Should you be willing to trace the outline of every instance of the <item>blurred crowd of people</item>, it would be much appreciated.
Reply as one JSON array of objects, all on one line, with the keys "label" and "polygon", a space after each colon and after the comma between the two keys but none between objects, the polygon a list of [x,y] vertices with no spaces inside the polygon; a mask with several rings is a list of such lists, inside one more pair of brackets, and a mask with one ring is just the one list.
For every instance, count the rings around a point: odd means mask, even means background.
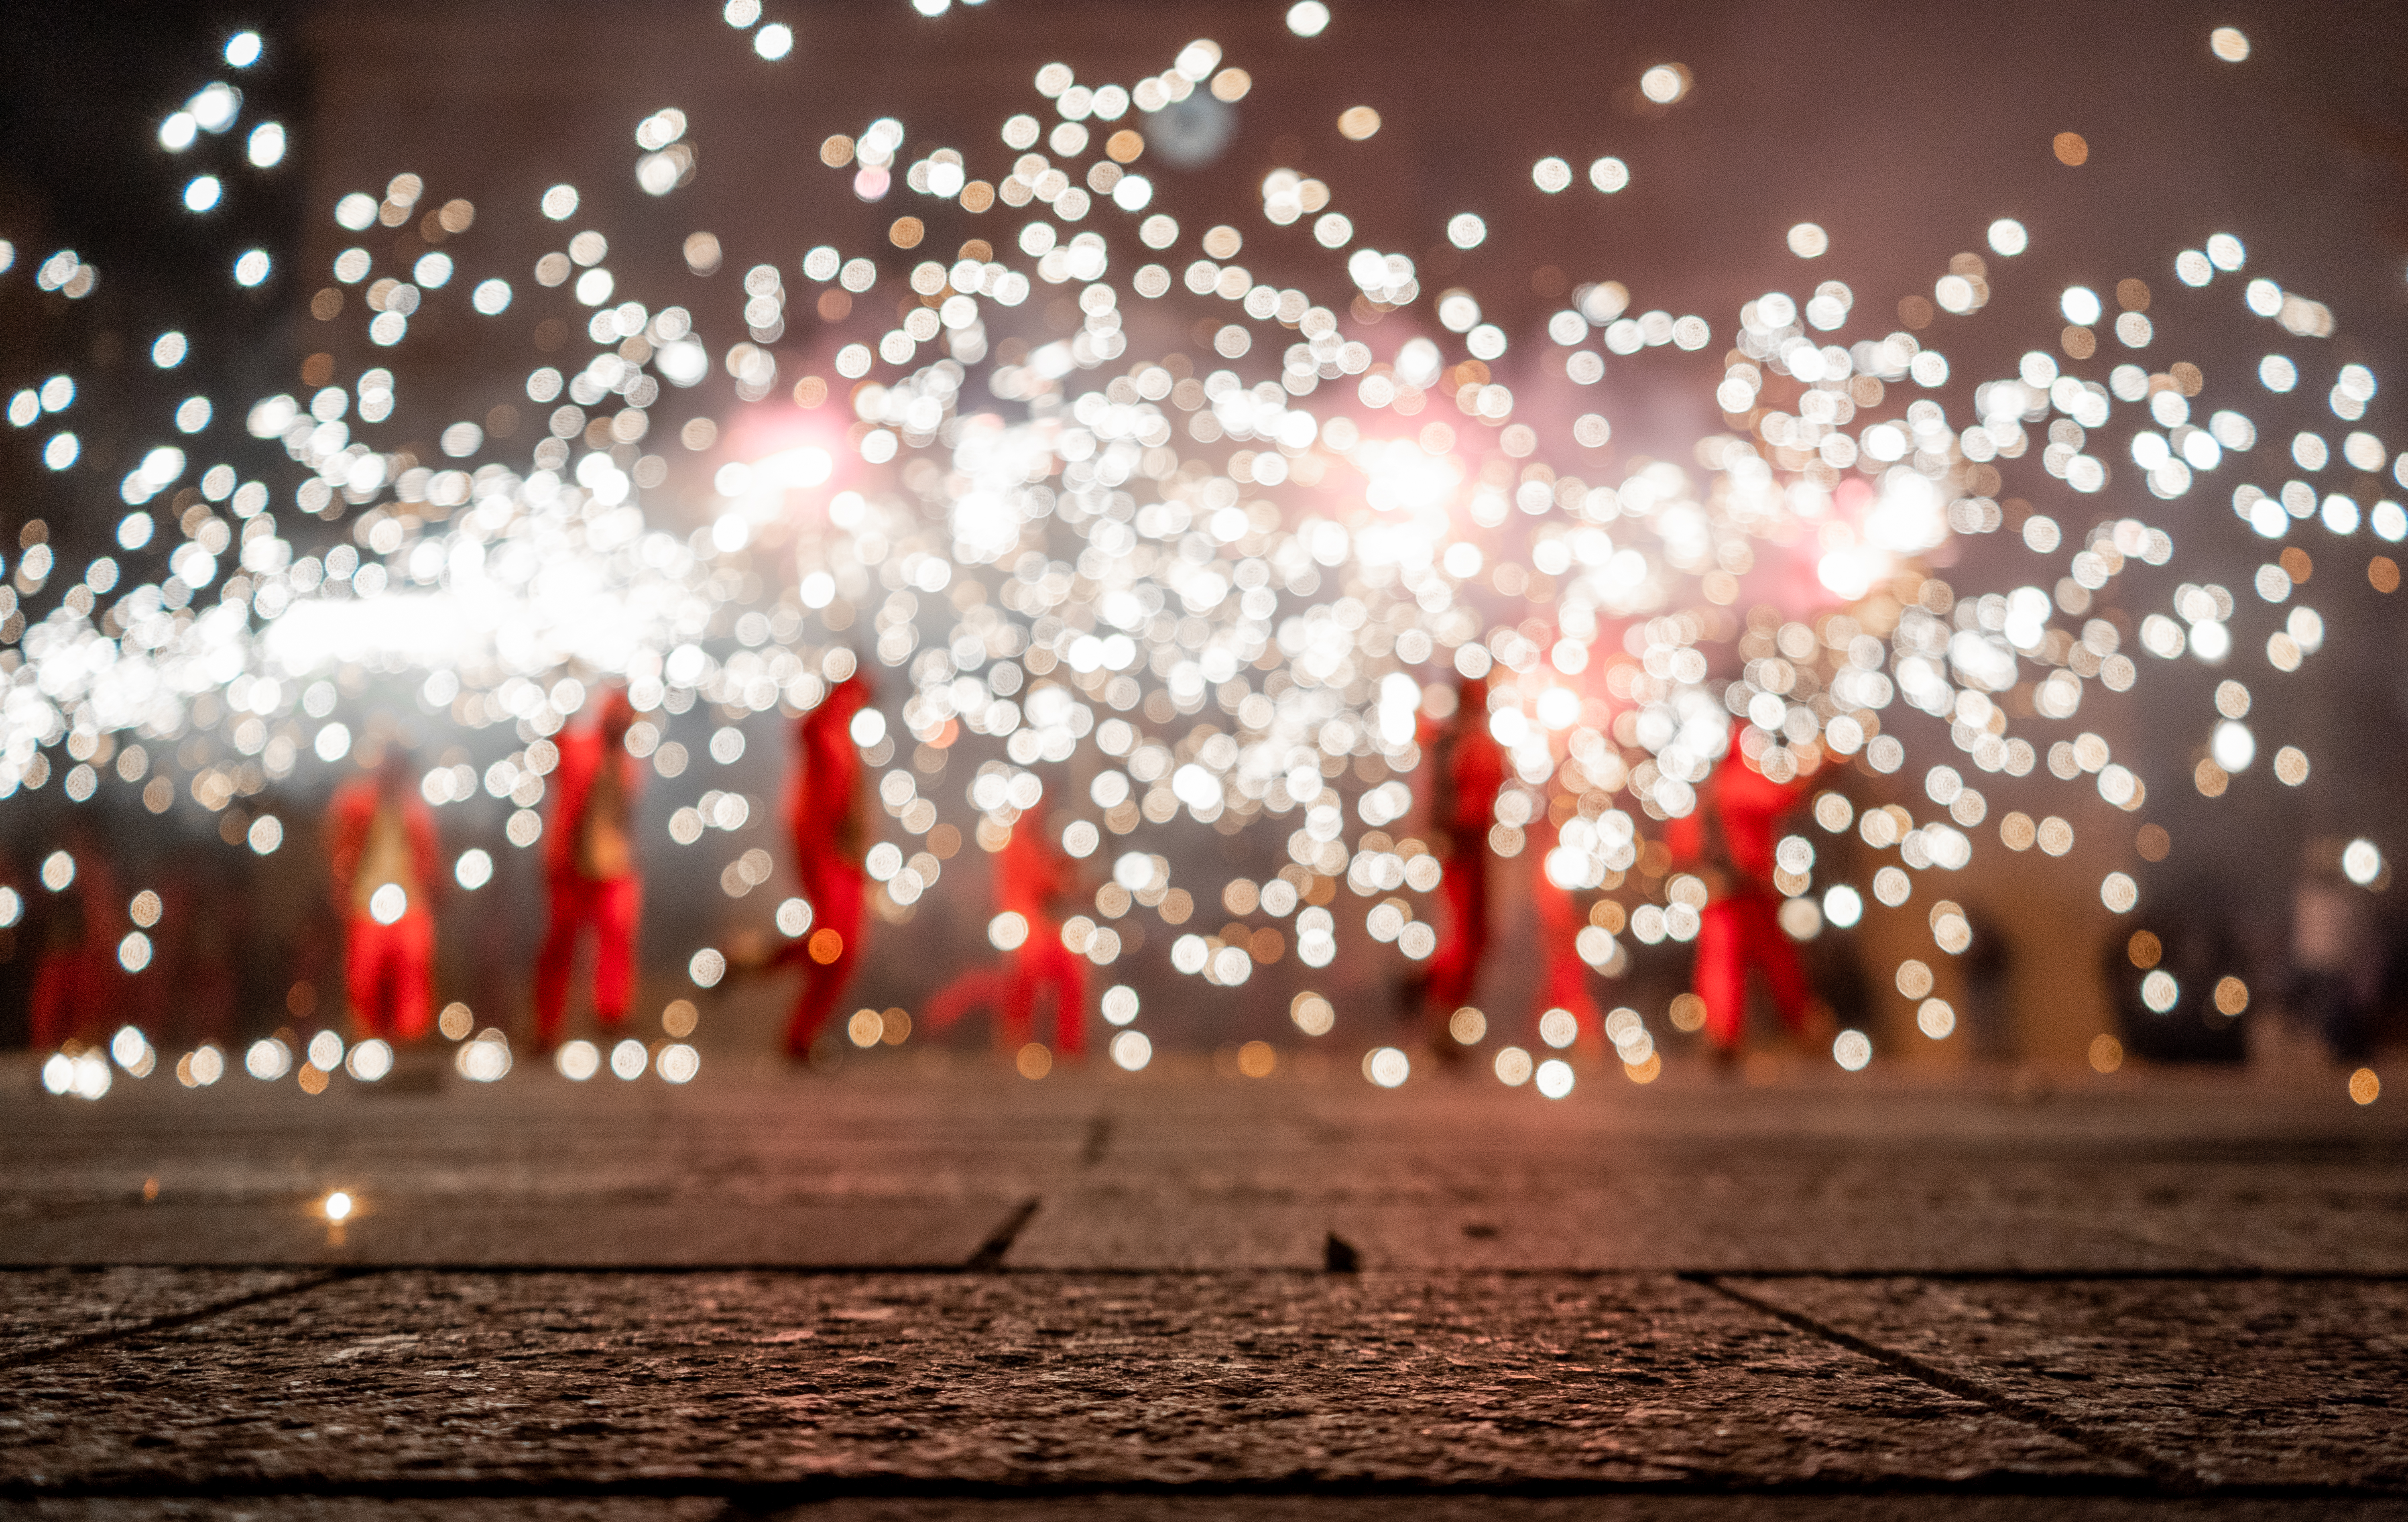
[{"label": "blurred crowd of people", "polygon": [[[325,991],[339,988],[351,1033],[408,1046],[428,1038],[437,1003],[437,927],[452,877],[413,754],[394,743],[333,794],[322,827],[329,901],[314,910],[241,887],[213,852],[179,851],[157,874],[164,887],[127,899],[107,848],[79,816],[33,879],[0,870],[20,917],[0,938],[0,1022],[18,1005],[24,1041],[40,1051],[99,1041],[128,1022],[168,1042],[239,1040],[259,1021],[336,1023]],[[1526,1023],[1560,1011],[1595,1044],[1604,1025],[1598,991],[1660,1004],[1684,986],[1699,1047],[1719,1066],[1734,1066],[1747,1044],[1752,982],[1788,1041],[1809,1053],[1828,1048],[1842,1020],[1867,1022],[1872,984],[1843,936],[1800,943],[1784,926],[1777,843],[1816,785],[1812,770],[1777,781],[1736,742],[1698,789],[1698,807],[1664,826],[1647,879],[1701,883],[1693,943],[1583,955],[1584,930],[1625,926],[1611,889],[1566,887],[1547,869],[1563,827],[1598,797],[1571,764],[1541,785],[1513,848],[1498,849],[1499,802],[1515,775],[1489,724],[1489,682],[1467,677],[1421,718],[1422,831],[1440,867],[1437,944],[1402,980],[1395,1012],[1408,1037],[1446,1060],[1464,1055],[1461,1022],[1494,959],[1500,901],[1526,906],[1538,952]],[[538,1053],[558,1047],[569,1027],[574,969],[591,941],[591,1016],[606,1034],[622,1034],[635,1009],[645,890],[636,819],[643,768],[627,746],[638,716],[621,691],[604,689],[583,720],[555,735],[540,857],[548,915],[534,964],[526,1033]],[[729,969],[739,979],[796,978],[782,1049],[808,1060],[861,969],[875,888],[864,865],[876,827],[854,720],[874,696],[858,671],[795,722],[783,818],[790,866],[808,911],[777,940],[735,938]],[[924,967],[924,1027],[940,1033],[984,1010],[1004,1050],[1036,1040],[1048,1007],[1052,1054],[1075,1059],[1086,1049],[1088,963],[1064,945],[1065,916],[1093,889],[1041,802],[1004,831],[985,831],[994,960],[964,968]],[[2286,944],[2260,951],[2258,981],[2278,996],[2279,1017],[2345,1062],[2362,1061],[2380,1036],[2401,975],[2372,894],[2318,843],[2298,881]],[[2241,940],[2229,915],[2176,889],[2156,932],[2106,949],[2125,1047],[2159,1060],[2235,1059],[2245,1047],[2237,1017],[2184,1022],[2144,1002],[2139,976],[2160,966],[2183,986],[2209,988]],[[2010,933],[1976,911],[1982,924],[1961,969],[1977,1055],[2006,1055]]]}]

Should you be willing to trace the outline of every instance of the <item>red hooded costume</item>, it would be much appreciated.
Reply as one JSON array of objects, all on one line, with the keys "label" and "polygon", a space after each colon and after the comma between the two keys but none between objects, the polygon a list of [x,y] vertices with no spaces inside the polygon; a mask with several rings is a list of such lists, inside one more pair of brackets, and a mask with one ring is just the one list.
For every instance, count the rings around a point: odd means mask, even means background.
[{"label": "red hooded costume", "polygon": [[640,772],[624,744],[636,714],[623,692],[608,694],[594,728],[562,733],[555,741],[560,756],[552,777],[553,807],[546,836],[546,866],[551,905],[550,926],[538,957],[536,992],[537,1041],[546,1049],[556,1043],[563,1024],[578,943],[589,926],[597,940],[593,995],[596,1014],[607,1027],[624,1022],[633,996],[635,940],[640,917],[641,883],[634,854],[633,813]]},{"label": "red hooded costume", "polygon": [[797,876],[813,912],[810,933],[789,948],[781,960],[801,963],[805,973],[785,1037],[789,1055],[805,1056],[859,966],[861,926],[867,894],[863,858],[867,843],[867,812],[863,797],[865,769],[851,733],[852,719],[871,700],[867,681],[857,673],[835,684],[822,703],[796,722],[797,765],[788,787],[787,815],[794,840]]},{"label": "red hooded costume", "polygon": [[[356,1032],[405,1041],[423,1037],[431,1019],[435,897],[440,882],[439,852],[431,811],[412,785],[407,760],[397,751],[375,777],[356,779],[337,789],[328,808],[327,839],[337,909],[345,925],[345,980]],[[399,889],[398,906],[386,889]]]},{"label": "red hooded costume", "polygon": [[1055,1049],[1068,1055],[1083,1052],[1085,1000],[1085,963],[1063,945],[1059,905],[1072,886],[1072,868],[1046,837],[1045,813],[1038,808],[1024,814],[992,861],[997,911],[1020,915],[1025,926],[1025,939],[996,966],[974,969],[956,977],[933,998],[926,1011],[930,1026],[940,1030],[982,1003],[997,1009],[997,1043],[1013,1051],[1032,1038],[1036,1005],[1041,989],[1051,986],[1055,994]]},{"label": "red hooded costume", "polygon": [[1430,960],[1426,976],[1425,998],[1427,1007],[1441,1022],[1470,998],[1489,947],[1490,836],[1498,797],[1506,781],[1506,756],[1487,731],[1486,685],[1469,678],[1460,683],[1458,710],[1450,722],[1431,728],[1426,744],[1435,774],[1431,826],[1444,854],[1442,888],[1450,912],[1446,937]]},{"label": "red hooded costume", "polygon": [[1706,1005],[1708,1040],[1723,1054],[1737,1052],[1743,1024],[1746,971],[1750,964],[1762,968],[1784,1024],[1802,1036],[1811,1015],[1811,992],[1794,946],[1776,922],[1781,897],[1772,883],[1777,822],[1796,805],[1803,790],[1799,784],[1774,783],[1734,749],[1713,772],[1693,812],[1670,823],[1664,838],[1675,862],[1707,879],[1710,897],[1699,917],[1693,989]]}]

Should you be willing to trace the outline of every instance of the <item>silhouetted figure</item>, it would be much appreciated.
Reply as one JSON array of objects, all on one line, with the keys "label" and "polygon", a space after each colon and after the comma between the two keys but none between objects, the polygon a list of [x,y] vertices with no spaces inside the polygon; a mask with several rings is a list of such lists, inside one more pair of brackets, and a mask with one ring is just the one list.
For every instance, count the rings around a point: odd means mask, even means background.
[{"label": "silhouetted figure", "polygon": [[1024,938],[1007,952],[1002,963],[961,973],[931,998],[925,1012],[931,1027],[944,1029],[976,1007],[987,1006],[998,1012],[997,1045],[1014,1051],[1032,1039],[1036,1006],[1041,990],[1051,987],[1054,998],[1055,1051],[1068,1056],[1083,1053],[1086,963],[1062,944],[1060,906],[1073,889],[1075,868],[1048,837],[1042,805],[1024,812],[992,862],[997,912],[1019,915]]},{"label": "silhouetted figure", "polygon": [[2314,1029],[2336,1061],[2363,1062],[2372,1053],[2384,976],[2384,956],[2368,890],[2348,881],[2328,849],[2314,854],[2294,890],[2286,1001],[2296,1021]]},{"label": "silhouetted figure", "polygon": [[[2219,1011],[2214,996],[2222,977],[2247,972],[2256,916],[2235,907],[2219,885],[2197,873],[2160,871],[2148,880],[2143,902],[2148,906],[2145,940],[2118,925],[2100,946],[2106,983],[2114,998],[2127,1055],[2147,1062],[2239,1063],[2247,1060],[2249,1030],[2243,1020]],[[2151,1008],[2145,993],[2150,974],[2160,970],[2174,980],[2175,1002],[2163,1010]]]},{"label": "silhouetted figure", "polygon": [[2014,1056],[2013,985],[2014,957],[2009,933],[2001,922],[1977,908],[1967,912],[1972,941],[1960,959],[1965,999],[1964,1023],[1976,1057],[2002,1059]]},{"label": "silhouetted figure", "polygon": [[857,673],[836,683],[820,705],[796,722],[796,767],[789,783],[787,808],[798,878],[812,912],[811,931],[781,953],[779,962],[802,966],[803,977],[784,1040],[789,1056],[804,1057],[858,968],[867,884],[863,862],[869,831],[863,763],[851,733],[852,722],[873,696],[867,677]]},{"label": "silhouetted figure", "polygon": [[[1470,998],[1488,951],[1491,856],[1489,839],[1497,799],[1507,777],[1504,753],[1489,734],[1485,682],[1467,677],[1459,682],[1457,710],[1447,721],[1429,726],[1426,746],[1433,769],[1431,825],[1444,867],[1441,887],[1449,911],[1446,936],[1430,959],[1420,984],[1425,1012],[1441,1031],[1449,1016]],[[1451,1051],[1450,1043],[1440,1041],[1439,1050]]]},{"label": "silhouetted figure", "polygon": [[553,777],[555,801],[546,833],[546,868],[551,918],[538,958],[535,997],[537,1047],[548,1051],[559,1042],[579,942],[589,928],[596,940],[593,995],[596,1015],[606,1027],[621,1025],[628,1012],[634,992],[635,943],[641,909],[641,883],[634,851],[633,815],[638,772],[624,743],[636,713],[623,691],[606,692],[593,727],[563,732],[555,739],[560,757]]},{"label": "silhouetted figure", "polygon": [[432,813],[416,790],[411,756],[398,745],[390,748],[375,772],[338,787],[328,809],[327,840],[335,898],[344,923],[346,989],[358,1033],[405,1041],[423,1037],[431,1018],[435,897],[441,876]]},{"label": "silhouetted figure", "polygon": [[1670,823],[1664,837],[1674,861],[1707,883],[1708,895],[1696,941],[1693,990],[1707,1007],[1706,1037],[1718,1058],[1728,1060],[1739,1052],[1744,1022],[1747,969],[1752,966],[1763,970],[1783,1022],[1802,1041],[1813,1035],[1813,1000],[1795,947],[1777,924],[1782,897],[1773,884],[1775,836],[1779,819],[1796,805],[1802,790],[1799,784],[1772,782],[1734,747],[1711,776],[1692,812]]}]

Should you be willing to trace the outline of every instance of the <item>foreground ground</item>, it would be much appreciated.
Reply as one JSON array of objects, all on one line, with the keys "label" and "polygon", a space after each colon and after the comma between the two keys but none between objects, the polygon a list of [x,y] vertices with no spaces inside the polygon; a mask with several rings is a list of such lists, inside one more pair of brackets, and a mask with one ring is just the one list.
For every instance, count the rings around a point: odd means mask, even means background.
[{"label": "foreground ground", "polygon": [[2352,1105],[2331,1084],[2286,1092],[2209,1078],[1891,1088],[1829,1071],[1768,1086],[1588,1082],[1559,1104],[1490,1083],[1217,1078],[1202,1069],[1047,1078],[896,1063],[826,1076],[712,1070],[687,1088],[519,1073],[500,1084],[301,1091],[234,1079],[208,1092],[126,1082],[98,1104],[42,1098],[22,1070],[0,1075],[0,1513],[45,1516],[480,1515],[645,1519],[729,1515],[1315,1517],[2408,1516],[2408,1112]]}]

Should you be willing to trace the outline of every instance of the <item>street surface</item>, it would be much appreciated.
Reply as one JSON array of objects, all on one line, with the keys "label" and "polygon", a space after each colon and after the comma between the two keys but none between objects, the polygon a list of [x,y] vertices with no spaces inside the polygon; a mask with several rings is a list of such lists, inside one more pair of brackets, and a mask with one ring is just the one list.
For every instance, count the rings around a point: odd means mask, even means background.
[{"label": "street surface", "polygon": [[201,1092],[126,1080],[99,1103],[49,1098],[14,1069],[0,1111],[0,1507],[11,1515],[685,1516],[2408,1516],[2408,1120],[2337,1091],[2189,1073],[1911,1086],[1807,1068],[1754,1086],[1676,1068],[1650,1087],[1591,1075],[1564,1101],[1450,1074],[1381,1091],[1349,1070],[1246,1081],[1168,1056],[1142,1074],[1061,1070],[1035,1084],[982,1061],[884,1052],[830,1075],[716,1064],[693,1084],[568,1083],[529,1065],[498,1084],[337,1085],[321,1097],[235,1077]]}]

